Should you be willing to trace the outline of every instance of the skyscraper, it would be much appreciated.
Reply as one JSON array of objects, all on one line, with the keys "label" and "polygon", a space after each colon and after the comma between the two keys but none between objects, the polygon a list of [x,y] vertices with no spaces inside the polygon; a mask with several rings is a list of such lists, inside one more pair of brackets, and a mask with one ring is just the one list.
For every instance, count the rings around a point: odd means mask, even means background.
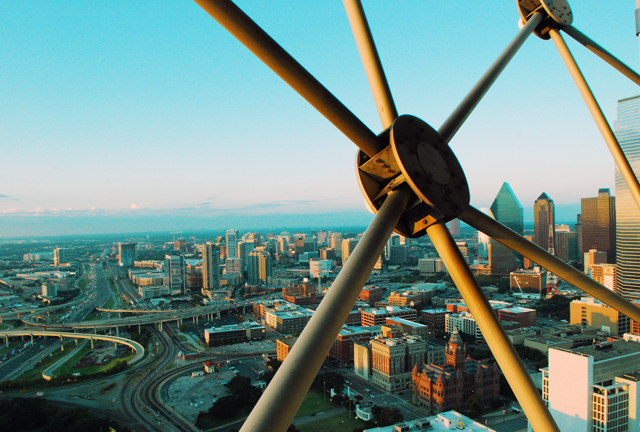
[{"label": "skyscraper", "polygon": [[615,197],[610,196],[610,189],[599,189],[597,197],[581,199],[582,229],[582,247],[581,254],[595,249],[607,253],[607,263],[615,263],[616,251],[615,252],[616,226],[616,206]]},{"label": "skyscraper", "polygon": [[460,232],[460,223],[459,219],[455,218],[456,219],[452,219],[449,223],[449,228],[450,232],[453,237],[459,237],[461,233]]},{"label": "skyscraper", "polygon": [[220,260],[218,247],[209,242],[203,244],[202,262],[203,284],[203,288],[207,290],[220,290]]},{"label": "skyscraper", "polygon": [[[629,299],[636,300],[640,299],[640,212],[625,182],[617,168],[615,172],[616,190],[616,250],[617,280],[616,291]],[[618,100],[617,118],[615,133],[620,144],[636,176],[640,176],[640,96]]]},{"label": "skyscraper", "polygon": [[[237,243],[237,256],[241,261],[241,268],[243,272],[247,269],[248,261],[249,254],[254,250],[255,244],[253,241],[249,242],[250,241],[242,241]],[[235,258],[235,256],[231,257],[228,258]]]},{"label": "skyscraper", "polygon": [[272,265],[271,256],[265,250],[254,250],[248,254],[248,264],[247,268],[248,284],[256,286],[263,286],[268,284],[268,280],[272,275]]},{"label": "skyscraper", "polygon": [[554,203],[544,191],[534,203],[534,243],[553,254],[555,254],[555,214]]},{"label": "skyscraper", "polygon": [[[521,236],[523,233],[523,208],[508,183],[504,182],[490,208],[492,217]],[[491,238],[490,243],[490,266],[492,275],[508,275],[513,271],[519,268],[522,261],[522,257]]]},{"label": "skyscraper", "polygon": [[352,239],[343,239],[341,247],[342,255],[342,263],[344,267],[344,265],[358,243],[359,240],[355,238],[350,238]]},{"label": "skyscraper", "polygon": [[237,235],[238,231],[234,229],[226,230],[226,243],[227,251],[226,258],[234,258],[238,257],[237,252]]},{"label": "skyscraper", "polygon": [[172,295],[182,294],[186,294],[186,273],[184,257],[181,255],[166,255],[163,269],[167,276],[167,284]]}]

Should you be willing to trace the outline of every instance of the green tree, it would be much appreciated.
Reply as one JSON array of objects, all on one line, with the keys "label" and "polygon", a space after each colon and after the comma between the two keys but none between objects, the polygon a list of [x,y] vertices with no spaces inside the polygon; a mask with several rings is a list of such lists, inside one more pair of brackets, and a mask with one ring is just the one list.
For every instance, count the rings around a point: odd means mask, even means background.
[{"label": "green tree", "polygon": [[465,408],[470,418],[476,418],[482,415],[484,409],[481,399],[476,395],[472,395],[466,400],[465,404]]}]

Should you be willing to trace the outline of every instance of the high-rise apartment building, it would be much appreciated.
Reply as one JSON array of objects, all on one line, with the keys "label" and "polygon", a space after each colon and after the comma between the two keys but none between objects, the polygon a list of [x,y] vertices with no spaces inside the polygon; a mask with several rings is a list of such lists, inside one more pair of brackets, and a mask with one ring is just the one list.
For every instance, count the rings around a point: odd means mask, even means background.
[{"label": "high-rise apartment building", "polygon": [[554,203],[544,191],[534,203],[534,243],[552,254],[555,254],[555,214]]},{"label": "high-rise apartment building", "polygon": [[[518,234],[523,235],[523,208],[508,183],[504,182],[498,194],[490,207],[492,217]],[[522,261],[522,257],[503,245],[492,239],[489,245],[490,249],[489,260],[492,275],[507,275],[520,267]]]},{"label": "high-rise apartment building", "polygon": [[[616,238],[617,292],[630,299],[640,299],[640,211],[631,195],[627,186],[617,167],[615,172],[616,186]],[[636,177],[640,177],[640,96],[618,100],[617,118],[615,134],[634,172]]]},{"label": "high-rise apartment building", "polygon": [[69,263],[75,259],[75,250],[67,248],[56,248],[53,252],[53,262],[56,267],[62,264]]},{"label": "high-rise apartment building", "polygon": [[182,294],[186,294],[186,274],[185,261],[183,255],[166,255],[165,258],[163,271],[167,276],[167,286],[169,287],[171,295]]},{"label": "high-rise apartment building", "polygon": [[242,272],[242,263],[241,259],[237,258],[227,258],[225,261],[225,274],[229,274],[234,273],[241,274]]},{"label": "high-rise apartment building", "polygon": [[597,197],[581,199],[582,239],[582,247],[581,254],[593,249],[606,252],[608,263],[615,263],[616,215],[616,204],[615,197],[610,196],[610,189],[599,189]]},{"label": "high-rise apartment building", "polygon": [[556,231],[556,253],[557,257],[565,261],[571,261],[576,260],[581,256],[578,252],[578,237],[576,232],[568,231]]},{"label": "high-rise apartment building", "polygon": [[590,267],[595,264],[607,263],[607,256],[606,252],[595,250],[590,250],[583,254],[584,270],[584,274],[589,274]]},{"label": "high-rise apartment building", "polygon": [[211,290],[215,291],[220,289],[220,259],[218,247],[207,241],[203,246],[202,252],[202,262],[203,288],[206,290]]},{"label": "high-rise apartment building", "polygon": [[258,286],[263,286],[268,284],[268,280],[272,275],[272,262],[270,254],[263,250],[255,250],[249,253],[247,269],[248,283],[249,285]]},{"label": "high-rise apartment building", "polygon": [[335,233],[335,232],[331,234],[330,239],[330,247],[335,251],[338,256],[339,253],[341,257],[341,251],[342,243],[343,239],[341,234],[339,233]]},{"label": "high-rise apartment building", "polygon": [[237,251],[238,231],[234,229],[226,230],[226,258],[234,258],[239,257]]},{"label": "high-rise apartment building", "polygon": [[118,253],[119,265],[123,267],[132,267],[136,259],[136,249],[137,243],[118,243]]}]

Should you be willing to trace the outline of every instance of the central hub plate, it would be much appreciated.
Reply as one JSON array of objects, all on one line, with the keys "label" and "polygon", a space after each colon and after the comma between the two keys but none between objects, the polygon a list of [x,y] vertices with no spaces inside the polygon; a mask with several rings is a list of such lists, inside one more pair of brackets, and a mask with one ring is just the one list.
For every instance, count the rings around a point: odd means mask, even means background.
[{"label": "central hub plate", "polygon": [[402,172],[411,188],[421,200],[434,208],[449,218],[455,218],[464,212],[468,206],[470,197],[468,186],[463,170],[454,154],[436,130],[417,117],[404,115],[397,118],[392,125],[390,133],[391,147]]}]

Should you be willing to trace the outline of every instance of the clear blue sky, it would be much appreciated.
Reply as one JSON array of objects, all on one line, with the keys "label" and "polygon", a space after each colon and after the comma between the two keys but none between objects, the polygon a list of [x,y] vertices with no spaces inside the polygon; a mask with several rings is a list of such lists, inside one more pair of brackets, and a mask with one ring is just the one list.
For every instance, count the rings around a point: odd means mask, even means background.
[{"label": "clear blue sky", "polygon": [[[139,224],[149,229],[186,229],[190,218],[200,221],[198,227],[216,229],[225,214],[232,225],[235,215],[320,214],[347,213],[366,221],[363,201],[353,173],[356,147],[192,1],[161,1],[67,2],[50,0],[37,2],[1,1],[0,140],[2,163],[0,189],[0,237],[136,230]],[[560,206],[575,209],[581,197],[595,196],[599,187],[614,187],[613,161],[552,43],[531,36],[451,144],[467,174],[474,206],[488,207],[504,181],[508,181],[527,211],[540,192],[546,192]],[[515,0],[476,2],[409,1],[392,3],[380,0],[363,2],[399,111],[420,117],[437,129],[518,31]],[[341,1],[316,2],[243,0],[237,3],[377,134],[381,127]],[[574,25],[637,70],[640,56],[634,24],[634,0],[609,2],[573,1]],[[638,87],[565,36],[611,124],[615,121],[616,100],[639,94]]]}]

